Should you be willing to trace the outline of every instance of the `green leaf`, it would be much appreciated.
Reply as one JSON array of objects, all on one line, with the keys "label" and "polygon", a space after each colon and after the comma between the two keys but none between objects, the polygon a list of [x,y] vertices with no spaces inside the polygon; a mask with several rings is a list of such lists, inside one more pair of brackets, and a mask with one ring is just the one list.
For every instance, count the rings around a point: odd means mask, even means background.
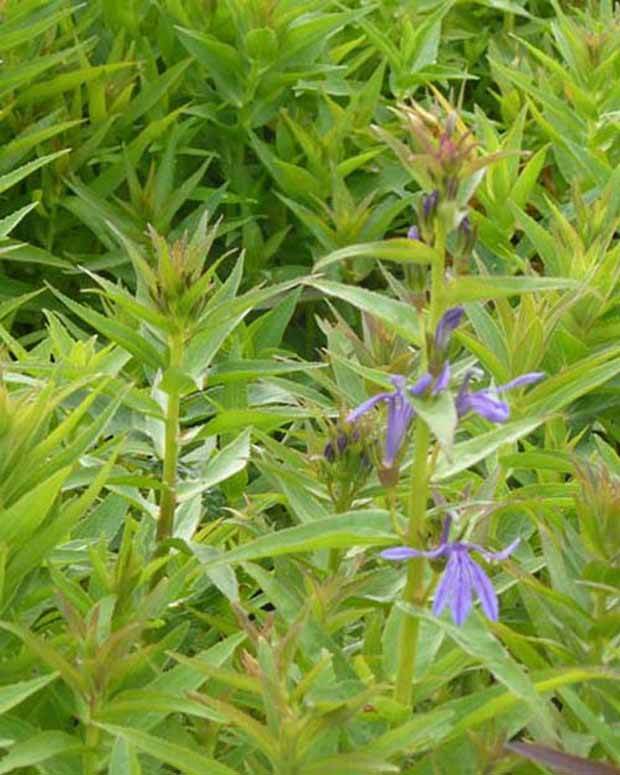
[{"label": "green leaf", "polygon": [[215,567],[219,565],[243,562],[264,558],[318,550],[328,548],[350,548],[356,546],[382,546],[394,543],[395,537],[389,512],[375,509],[346,512],[335,516],[267,534],[223,554],[218,558],[209,563],[205,567]]},{"label": "green leaf", "polygon": [[375,773],[398,773],[403,771],[399,767],[366,753],[351,753],[336,754],[302,766],[300,770],[300,775],[323,775],[328,772],[332,775],[371,775]]},{"label": "green leaf", "polygon": [[511,422],[468,440],[455,444],[451,459],[441,455],[433,476],[433,481],[441,481],[449,478],[483,460],[504,445],[512,443],[529,434],[545,421],[545,417],[538,417]]},{"label": "green leaf", "polygon": [[58,678],[59,673],[51,673],[34,679],[0,687],[0,714],[5,713]]},{"label": "green leaf", "polygon": [[383,734],[367,745],[365,750],[387,757],[404,754],[411,754],[431,748],[448,735],[452,728],[455,714],[453,710],[444,709],[440,708],[424,713],[417,713],[413,719]]},{"label": "green leaf", "polygon": [[388,297],[384,294],[352,286],[329,281],[309,278],[305,283],[323,293],[343,300],[385,322],[407,341],[419,345],[423,344],[418,319],[418,314],[414,306]]},{"label": "green leaf", "polygon": [[[186,714],[220,723],[224,720],[222,716],[207,708],[202,704],[179,695],[149,689],[125,690],[104,705],[96,719],[99,723],[112,723],[119,722],[123,723],[134,714],[144,714],[159,713],[165,716],[171,714]],[[184,663],[192,665],[198,660],[186,659]],[[219,669],[213,668],[216,673]],[[197,667],[195,672],[200,672]]]},{"label": "green leaf", "polygon": [[185,775],[238,775],[237,772],[209,757],[201,751],[188,748],[165,740],[136,729],[106,724],[99,724],[99,726],[110,734],[125,740],[139,750],[158,760],[178,769]]},{"label": "green leaf", "polygon": [[30,652],[58,673],[67,684],[77,693],[84,694],[88,691],[85,676],[65,659],[66,658],[43,638],[18,624],[4,621],[0,621],[0,629],[10,633],[21,640]]},{"label": "green leaf", "polygon": [[448,459],[451,459],[455,431],[457,426],[458,419],[453,398],[449,391],[442,391],[438,396],[425,399],[411,397],[411,402],[417,413],[427,424],[437,439]]},{"label": "green leaf", "polygon": [[549,377],[528,392],[528,406],[532,412],[539,414],[556,412],[566,407],[578,398],[611,379],[620,372],[620,360],[618,356],[619,348],[615,346],[602,352],[581,360],[557,374]]},{"label": "green leaf", "polygon": [[0,193],[2,193],[35,171],[70,152],[68,148],[39,158],[33,161],[23,165],[17,169],[0,177]]},{"label": "green leaf", "polygon": [[398,604],[409,614],[437,623],[456,644],[464,651],[477,659],[515,696],[527,704],[535,718],[551,739],[555,739],[555,733],[550,704],[543,699],[524,669],[511,656],[487,628],[483,617],[479,615],[471,616],[461,628],[442,618],[432,617],[426,610],[407,604]]},{"label": "green leaf", "polygon": [[187,480],[180,484],[178,489],[179,495],[179,502],[183,502],[229,478],[245,468],[250,457],[250,446],[251,430],[247,429],[226,447],[218,452],[207,461],[205,474],[198,480]]},{"label": "green leaf", "polygon": [[243,100],[245,75],[243,65],[238,50],[232,46],[218,40],[211,35],[188,29],[177,27],[177,31],[184,46],[193,57],[207,68],[207,76],[213,79],[222,95],[236,106],[241,107]]},{"label": "green leaf", "polygon": [[514,296],[526,293],[573,289],[578,287],[578,283],[574,280],[568,278],[519,276],[515,277],[509,276],[505,277],[491,275],[475,276],[469,275],[456,277],[448,285],[445,292],[446,304],[450,306],[465,302]]},{"label": "green leaf", "polygon": [[[458,698],[446,704],[446,709],[453,709],[455,713],[455,722],[449,736],[456,737],[467,734],[478,726],[500,716],[525,700],[511,690],[501,690],[497,686],[470,697]],[[532,679],[536,692],[541,696],[571,684],[602,680],[617,682],[618,674],[603,667],[585,667],[564,668],[532,674]]]},{"label": "green leaf", "polygon": [[159,104],[165,96],[179,81],[191,63],[192,59],[185,59],[168,68],[158,77],[145,83],[139,93],[131,102],[129,108],[122,112],[119,121],[121,127],[126,128],[131,126],[146,113],[151,109]]},{"label": "green leaf", "polygon": [[328,254],[317,261],[314,267],[315,271],[319,271],[332,264],[347,259],[362,257],[368,257],[380,260],[389,260],[406,264],[432,264],[436,262],[437,255],[434,249],[417,240],[413,240],[405,238],[395,238],[376,242],[364,243],[345,247]]},{"label": "green leaf", "polygon": [[237,431],[250,426],[267,430],[273,430],[296,419],[301,419],[312,415],[312,412],[294,407],[283,407],[270,408],[262,410],[256,409],[219,410],[215,417],[207,422],[196,436],[195,440],[203,439],[213,435]]},{"label": "green leaf", "polygon": [[56,289],[52,288],[53,293],[75,314],[95,329],[98,333],[102,334],[109,340],[114,342],[136,358],[139,363],[145,363],[155,369],[163,368],[165,364],[163,356],[153,345],[135,330],[124,324],[103,315],[90,308],[75,302]]},{"label": "green leaf", "polygon": [[0,220],[0,240],[4,240],[8,235],[21,221],[24,217],[36,207],[38,206],[38,202],[34,202],[21,208],[10,215]]},{"label": "green leaf", "polygon": [[48,99],[58,94],[78,88],[85,84],[105,78],[120,70],[135,67],[135,62],[120,62],[111,64],[92,66],[73,70],[66,73],[56,74],[54,78],[28,87],[20,92],[17,102],[21,105],[28,105],[44,99]]},{"label": "green leaf", "polygon": [[10,507],[0,512],[0,540],[10,545],[14,551],[26,546],[45,520],[71,470],[71,467],[64,467],[30,490]]},{"label": "green leaf", "polygon": [[72,14],[75,10],[70,6],[62,8],[62,2],[51,2],[41,9],[42,13],[30,13],[24,18],[19,17],[14,20],[3,18],[2,25],[0,29],[0,52],[6,51],[26,43],[30,43],[38,36],[44,33]]},{"label": "green leaf", "polygon": [[80,739],[61,732],[51,731],[45,731],[34,735],[23,741],[16,743],[7,755],[0,760],[0,774],[16,772],[22,769],[36,766],[56,756],[81,749],[82,744]]}]

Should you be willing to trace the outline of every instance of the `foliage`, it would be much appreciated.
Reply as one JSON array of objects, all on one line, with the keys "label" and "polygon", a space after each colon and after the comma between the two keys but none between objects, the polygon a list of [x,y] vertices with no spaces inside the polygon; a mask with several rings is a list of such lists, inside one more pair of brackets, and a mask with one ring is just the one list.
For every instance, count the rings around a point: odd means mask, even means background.
[{"label": "foliage", "polygon": [[362,774],[620,772],[619,624],[620,554],[619,293],[620,15],[612,0],[407,0],[0,0],[0,341],[0,772],[45,775]]}]

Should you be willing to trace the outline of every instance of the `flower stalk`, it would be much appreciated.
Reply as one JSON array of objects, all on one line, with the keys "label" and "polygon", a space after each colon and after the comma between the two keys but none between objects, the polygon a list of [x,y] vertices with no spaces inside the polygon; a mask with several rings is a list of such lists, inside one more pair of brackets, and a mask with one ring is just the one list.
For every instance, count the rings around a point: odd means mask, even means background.
[{"label": "flower stalk", "polygon": [[[409,525],[407,538],[408,544],[414,547],[420,547],[425,518],[428,489],[428,458],[430,446],[430,432],[427,425],[419,417],[416,424],[414,461],[412,466],[409,502]],[[400,634],[399,655],[394,694],[395,700],[404,705],[409,705],[411,701],[411,694],[418,643],[419,619],[405,614],[402,621]],[[421,602],[424,592],[423,576],[424,562],[413,559],[408,565],[406,583],[403,595],[403,601],[414,605]]]}]

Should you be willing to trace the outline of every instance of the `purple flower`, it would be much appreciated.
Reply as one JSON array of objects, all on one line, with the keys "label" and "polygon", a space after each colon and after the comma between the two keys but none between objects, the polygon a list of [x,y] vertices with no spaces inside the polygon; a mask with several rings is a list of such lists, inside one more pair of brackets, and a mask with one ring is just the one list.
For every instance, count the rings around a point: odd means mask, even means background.
[{"label": "purple flower", "polygon": [[487,388],[476,391],[469,391],[469,382],[473,374],[470,370],[465,375],[464,379],[455,401],[458,416],[461,417],[471,411],[494,423],[503,423],[509,418],[510,412],[508,404],[498,398],[498,394],[517,387],[537,382],[545,376],[543,372],[533,372],[524,374],[505,384],[492,388]]},{"label": "purple flower", "polygon": [[420,241],[421,237],[420,232],[417,226],[413,225],[409,228],[407,234],[407,238],[411,240]]},{"label": "purple flower", "polygon": [[350,412],[346,419],[348,423],[353,423],[380,403],[385,402],[388,406],[387,428],[386,432],[383,463],[385,468],[391,468],[394,464],[414,415],[414,410],[405,393],[406,378],[397,374],[390,378],[395,390],[390,392],[386,391],[376,395],[361,404]]},{"label": "purple flower", "polygon": [[439,616],[448,603],[451,609],[454,622],[459,626],[463,624],[471,610],[474,592],[480,601],[484,612],[490,620],[497,621],[499,614],[499,605],[497,596],[489,578],[477,562],[472,559],[471,552],[476,551],[487,560],[504,560],[511,554],[519,543],[518,538],[502,551],[490,552],[475,544],[460,542],[449,542],[448,537],[451,521],[449,517],[445,521],[441,543],[437,548],[429,551],[418,550],[404,546],[386,550],[379,555],[389,560],[404,560],[420,557],[431,559],[445,557],[448,561],[436,591],[432,610],[434,615]]}]

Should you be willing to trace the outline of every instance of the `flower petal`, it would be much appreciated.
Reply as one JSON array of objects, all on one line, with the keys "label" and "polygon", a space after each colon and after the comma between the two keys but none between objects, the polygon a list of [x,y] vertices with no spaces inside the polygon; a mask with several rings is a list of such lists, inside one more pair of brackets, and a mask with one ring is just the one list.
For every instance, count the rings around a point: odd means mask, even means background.
[{"label": "flower petal", "polygon": [[[497,423],[505,422],[510,416],[510,410],[507,404],[491,394],[489,390],[482,390],[465,395],[463,403],[467,410],[472,411],[482,417],[492,422]],[[459,411],[458,400],[457,398],[457,412]]]},{"label": "flower petal", "polygon": [[365,414],[377,405],[377,404],[390,398],[392,394],[388,392],[382,392],[367,400],[354,409],[347,415],[346,420],[347,422],[352,423],[356,421]]},{"label": "flower petal", "polygon": [[439,616],[445,607],[447,603],[453,599],[458,576],[458,558],[457,553],[451,553],[448,562],[435,593],[432,611],[435,616]]},{"label": "flower petal", "polygon": [[406,386],[407,379],[402,375],[395,374],[390,377],[390,381],[394,387],[397,393],[402,393]]},{"label": "flower petal", "polygon": [[499,605],[497,596],[490,580],[479,565],[468,555],[468,564],[474,588],[482,606],[484,612],[489,619],[493,621],[497,621],[499,617]]},{"label": "flower petal", "polygon": [[496,560],[494,561],[499,561],[507,559],[517,547],[520,542],[520,538],[517,538],[505,548],[497,552],[491,552],[481,547],[476,546],[472,547],[481,554],[482,554],[487,561]]},{"label": "flower petal", "polygon": [[390,549],[384,550],[379,553],[381,557],[388,560],[399,561],[424,556],[424,552],[408,547],[402,546],[400,547],[395,547]]},{"label": "flower petal", "polygon": [[436,380],[431,392],[433,396],[437,395],[448,387],[451,376],[451,368],[449,362],[445,361],[441,370]]},{"label": "flower petal", "polygon": [[469,567],[470,558],[465,551],[455,551],[458,563],[454,584],[454,592],[451,602],[451,608],[454,622],[457,626],[461,626],[467,618],[472,606],[472,579]]},{"label": "flower petal", "polygon": [[404,438],[408,430],[414,415],[414,411],[404,393],[397,391],[388,400],[388,411],[386,435],[384,456],[383,463],[387,468],[392,466],[400,450]]},{"label": "flower petal", "polygon": [[412,395],[419,395],[425,392],[432,383],[433,379],[432,375],[430,373],[426,373],[415,382],[409,389]]},{"label": "flower petal", "polygon": [[544,372],[531,372],[522,375],[502,385],[496,387],[495,390],[498,393],[525,385],[533,384],[541,380],[546,376]]}]

